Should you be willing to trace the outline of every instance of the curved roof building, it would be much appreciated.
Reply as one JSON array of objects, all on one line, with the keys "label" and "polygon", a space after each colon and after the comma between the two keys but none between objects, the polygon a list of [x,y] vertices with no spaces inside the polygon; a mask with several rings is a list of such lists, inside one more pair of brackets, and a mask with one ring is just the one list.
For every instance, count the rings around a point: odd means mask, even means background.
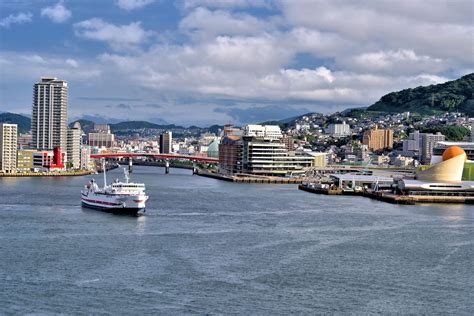
[{"label": "curved roof building", "polygon": [[427,181],[444,182],[460,182],[462,179],[464,164],[467,159],[467,155],[461,147],[453,146],[446,149],[443,154],[443,161],[434,165],[427,169],[422,171],[417,172],[416,177],[417,180]]}]

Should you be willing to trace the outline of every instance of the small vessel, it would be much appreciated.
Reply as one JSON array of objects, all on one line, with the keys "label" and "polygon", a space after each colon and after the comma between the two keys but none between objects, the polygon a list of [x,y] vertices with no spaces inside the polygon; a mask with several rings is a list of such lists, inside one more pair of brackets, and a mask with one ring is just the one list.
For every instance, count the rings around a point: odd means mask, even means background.
[{"label": "small vessel", "polygon": [[93,178],[84,188],[81,192],[81,202],[84,207],[96,209],[107,212],[119,214],[136,215],[142,215],[145,211],[145,207],[148,197],[145,192],[145,185],[142,183],[136,183],[130,182],[129,173],[124,167],[125,182],[121,182],[116,180],[111,184],[107,186],[106,176],[106,172],[104,172],[104,184],[103,188],[100,188]]}]

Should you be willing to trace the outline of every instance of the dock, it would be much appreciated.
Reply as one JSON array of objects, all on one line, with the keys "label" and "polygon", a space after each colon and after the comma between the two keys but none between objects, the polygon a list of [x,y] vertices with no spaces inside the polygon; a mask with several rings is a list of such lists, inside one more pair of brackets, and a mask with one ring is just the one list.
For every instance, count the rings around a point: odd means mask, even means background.
[{"label": "dock", "polygon": [[211,172],[200,169],[197,169],[196,175],[205,177],[212,178],[224,181],[240,183],[249,183],[272,184],[301,184],[308,181],[308,178],[287,178],[281,177],[259,176],[242,175],[234,176],[229,176]]},{"label": "dock", "polygon": [[394,204],[409,205],[413,205],[423,203],[434,203],[457,204],[474,204],[474,197],[470,196],[445,196],[423,195],[399,195],[388,192],[380,191],[377,192],[369,190],[359,192],[353,191],[345,191],[341,189],[325,189],[313,188],[302,184],[298,186],[300,190],[316,194],[331,195],[340,195],[359,196]]}]

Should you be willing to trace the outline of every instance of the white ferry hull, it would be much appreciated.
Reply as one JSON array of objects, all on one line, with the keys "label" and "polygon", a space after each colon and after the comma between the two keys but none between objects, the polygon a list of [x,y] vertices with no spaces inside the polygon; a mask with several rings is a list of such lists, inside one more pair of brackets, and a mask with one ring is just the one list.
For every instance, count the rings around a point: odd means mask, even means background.
[{"label": "white ferry hull", "polygon": [[83,206],[85,207],[118,214],[123,214],[136,215],[145,212],[145,204],[148,198],[146,195],[127,195],[121,196],[117,195],[99,194],[94,193],[84,194],[83,192],[81,200]]}]

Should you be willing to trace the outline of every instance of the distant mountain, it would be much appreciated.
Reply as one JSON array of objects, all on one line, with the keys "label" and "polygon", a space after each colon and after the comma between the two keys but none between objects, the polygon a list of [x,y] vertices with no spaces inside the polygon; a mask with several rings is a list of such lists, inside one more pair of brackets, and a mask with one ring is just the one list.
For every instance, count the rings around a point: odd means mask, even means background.
[{"label": "distant mountain", "polygon": [[95,122],[90,120],[83,119],[79,119],[74,121],[69,124],[69,127],[72,128],[75,122],[79,122],[81,126],[81,129],[86,133],[88,133],[94,130],[94,128]]},{"label": "distant mountain", "polygon": [[1,113],[0,116],[0,123],[7,123],[16,124],[18,125],[18,129],[20,133],[27,133],[30,131],[31,127],[31,119],[28,117],[23,115],[11,113],[5,112],[7,113]]},{"label": "distant mountain", "polygon": [[474,115],[474,72],[458,79],[441,84],[426,86],[422,86],[412,89],[407,89],[385,95],[377,102],[368,108],[369,111],[392,112],[416,112],[422,114],[435,114],[445,112],[462,112],[470,115]]},{"label": "distant mountain", "polygon": [[139,129],[147,128],[150,129],[174,129],[183,128],[185,127],[175,125],[173,124],[161,125],[144,121],[125,121],[127,122],[122,122],[114,124],[110,124],[112,131],[121,131]]}]

